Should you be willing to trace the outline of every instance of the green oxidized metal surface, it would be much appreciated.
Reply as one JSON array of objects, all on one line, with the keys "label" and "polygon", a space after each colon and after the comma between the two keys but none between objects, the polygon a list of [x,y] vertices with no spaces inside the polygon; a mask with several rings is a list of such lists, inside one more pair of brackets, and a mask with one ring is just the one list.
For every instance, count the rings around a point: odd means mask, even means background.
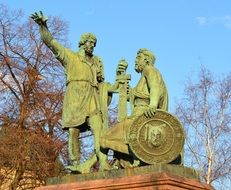
[{"label": "green oxidized metal surface", "polygon": [[168,163],[172,161],[179,155],[182,150],[184,143],[184,131],[182,126],[178,119],[174,116],[167,112],[162,110],[158,110],[154,116],[155,117],[148,118],[143,115],[138,117],[133,123],[130,128],[128,137],[129,145],[134,154],[141,160],[146,163],[150,164],[159,163]]}]

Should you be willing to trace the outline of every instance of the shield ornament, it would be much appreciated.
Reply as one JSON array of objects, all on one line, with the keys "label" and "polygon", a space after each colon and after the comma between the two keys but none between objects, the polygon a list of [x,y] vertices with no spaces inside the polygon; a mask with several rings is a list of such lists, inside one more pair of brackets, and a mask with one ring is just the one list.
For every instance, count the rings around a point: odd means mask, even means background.
[{"label": "shield ornament", "polygon": [[161,110],[157,110],[155,116],[148,118],[142,115],[135,119],[131,126],[129,130],[128,139],[129,145],[133,153],[142,161],[148,164],[160,163],[165,164],[169,163],[175,159],[179,155],[183,148],[185,136],[184,131],[182,125],[178,119],[174,116],[168,112]]}]

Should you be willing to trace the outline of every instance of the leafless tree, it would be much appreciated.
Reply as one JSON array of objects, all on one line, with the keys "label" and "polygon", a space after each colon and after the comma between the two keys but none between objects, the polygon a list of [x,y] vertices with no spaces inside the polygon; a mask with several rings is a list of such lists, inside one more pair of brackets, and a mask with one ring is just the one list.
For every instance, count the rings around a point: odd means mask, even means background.
[{"label": "leafless tree", "polygon": [[185,150],[185,160],[186,164],[199,170],[201,175],[202,180],[208,184],[212,184],[220,189],[226,189],[230,188],[231,172],[231,140],[230,142],[231,134],[231,73],[224,75],[219,79],[215,78],[211,72],[204,67],[201,67],[198,77],[191,78],[185,83],[184,97],[177,103],[176,110],[176,114],[182,122],[186,130],[187,136]]},{"label": "leafless tree", "polygon": [[[55,174],[54,165],[57,165],[57,159],[65,143],[65,137],[63,132],[60,127],[61,112],[63,95],[64,81],[64,71],[61,65],[55,58],[51,52],[40,39],[39,31],[37,25],[27,16],[27,22],[20,20],[23,16],[22,11],[10,11],[5,5],[0,5],[0,139],[0,177],[2,184],[8,180],[9,186],[12,189],[23,188],[21,189],[32,188],[40,184],[44,184],[46,178]],[[52,33],[61,43],[67,43],[67,24],[56,17],[51,17],[48,24]]]}]

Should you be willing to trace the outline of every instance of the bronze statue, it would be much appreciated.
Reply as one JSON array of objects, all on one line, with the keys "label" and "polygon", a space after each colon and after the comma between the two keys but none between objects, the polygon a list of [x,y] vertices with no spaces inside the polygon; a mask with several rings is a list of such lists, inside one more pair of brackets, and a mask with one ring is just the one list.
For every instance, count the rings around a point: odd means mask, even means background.
[{"label": "bronze statue", "polygon": [[[154,54],[150,51],[146,49],[140,49],[137,54],[136,60],[135,67],[136,72],[141,73],[141,77],[135,88],[130,90],[130,100],[132,107],[132,115],[123,121],[117,124],[113,127],[109,129],[105,129],[105,130],[100,142],[102,147],[108,147],[120,152],[128,154],[127,137],[129,126],[131,125],[135,118],[143,114],[147,117],[152,117],[155,113],[156,109],[161,109],[167,111],[168,107],[168,95],[166,87],[164,82],[160,73],[154,66],[155,58]],[[116,139],[118,136],[118,142],[110,142],[110,139]]]},{"label": "bronze statue", "polygon": [[[123,167],[131,167],[140,165],[140,160],[146,163],[151,164],[158,162],[161,163],[167,163],[172,161],[178,155],[182,148],[184,134],[181,125],[176,118],[167,112],[168,108],[168,94],[166,86],[160,72],[154,67],[155,57],[153,53],[146,49],[140,49],[137,54],[135,65],[135,70],[139,73],[141,73],[141,77],[135,88],[130,90],[129,99],[132,106],[132,112],[131,116],[118,123],[114,126],[108,129],[105,129],[100,140],[100,145],[105,148],[109,148],[115,151],[116,157],[122,158],[120,165]],[[180,148],[175,151],[166,154],[166,159],[156,161],[155,157],[156,156],[152,154],[154,150],[157,158],[159,158],[157,152],[162,149],[165,151],[166,147],[164,145],[167,140],[167,137],[172,138],[168,141],[172,143],[175,139],[171,140],[173,137],[169,135],[172,129],[179,132],[178,139]],[[156,118],[157,117],[169,118],[169,124],[165,124],[165,120]],[[130,156],[135,154],[135,156]]]},{"label": "bronze statue", "polygon": [[[80,38],[78,53],[64,47],[54,39],[47,26],[47,18],[40,12],[36,12],[30,17],[39,25],[41,37],[43,41],[65,68],[66,78],[66,90],[64,98],[62,120],[62,128],[69,130],[68,149],[69,155],[72,165],[66,167],[72,171],[78,171],[82,173],[89,173],[93,164],[98,160],[100,164],[100,171],[112,169],[107,160],[107,154],[101,150],[110,148],[115,151],[115,156],[119,161],[120,167],[132,167],[142,165],[142,163],[148,164],[161,163],[181,163],[181,161],[177,162],[175,160],[182,150],[184,139],[184,132],[180,123],[174,116],[167,112],[168,108],[168,94],[167,89],[161,74],[154,66],[155,58],[154,54],[148,49],[140,49],[137,53],[135,64],[135,70],[142,75],[135,88],[129,89],[128,81],[132,78],[125,73],[128,64],[125,60],[121,60],[117,66],[116,77],[116,81],[114,85],[104,82],[104,76],[103,63],[99,57],[94,55],[93,53],[97,40],[94,34],[90,33],[84,33]],[[90,129],[93,131],[94,137],[95,154],[84,163],[80,164],[80,156],[79,133]],[[111,96],[115,92],[119,92],[119,109],[118,122],[113,128],[108,128],[108,118],[107,114]],[[130,101],[132,112],[131,116],[127,117],[126,100]]]},{"label": "bronze statue", "polygon": [[[104,82],[104,73],[101,59],[93,54],[94,48],[96,45],[97,40],[94,34],[90,33],[85,33],[80,37],[79,48],[79,52],[74,52],[69,49],[64,47],[54,39],[47,26],[47,19],[41,11],[32,14],[31,18],[39,25],[41,37],[43,41],[65,68],[66,78],[66,90],[63,104],[62,125],[63,129],[69,129],[69,139],[68,143],[69,155],[73,165],[68,167],[71,171],[79,171],[82,173],[86,173],[90,172],[90,169],[96,160],[96,156],[100,164],[100,170],[108,170],[110,167],[107,161],[107,155],[103,154],[100,149],[99,140],[103,126],[102,119],[102,110],[106,107],[102,108],[105,101],[100,98],[103,92],[98,91],[104,91],[106,85],[106,93],[114,92],[118,86],[118,82],[114,86]],[[80,164],[80,158],[79,135],[80,131],[85,131],[90,127],[93,132],[94,136],[95,155],[83,164]],[[104,93],[104,97],[107,97],[107,94]]]}]

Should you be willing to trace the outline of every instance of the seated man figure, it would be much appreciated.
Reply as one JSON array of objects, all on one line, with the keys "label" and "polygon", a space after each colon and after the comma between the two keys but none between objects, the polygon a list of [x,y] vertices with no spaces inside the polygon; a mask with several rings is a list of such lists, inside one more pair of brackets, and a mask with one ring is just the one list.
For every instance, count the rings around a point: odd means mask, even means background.
[{"label": "seated man figure", "polygon": [[135,64],[135,68],[136,72],[141,73],[141,77],[135,88],[131,89],[129,95],[129,100],[132,106],[132,112],[131,116],[122,121],[118,123],[114,126],[110,128],[104,130],[100,139],[100,144],[102,148],[109,148],[117,152],[126,154],[130,154],[129,152],[128,139],[127,135],[128,135],[129,128],[135,119],[139,116],[143,114],[147,117],[152,117],[155,113],[157,109],[161,109],[167,111],[168,109],[168,94],[166,86],[162,77],[160,73],[154,66],[155,61],[155,57],[153,53],[147,49],[140,49],[137,54]]}]

